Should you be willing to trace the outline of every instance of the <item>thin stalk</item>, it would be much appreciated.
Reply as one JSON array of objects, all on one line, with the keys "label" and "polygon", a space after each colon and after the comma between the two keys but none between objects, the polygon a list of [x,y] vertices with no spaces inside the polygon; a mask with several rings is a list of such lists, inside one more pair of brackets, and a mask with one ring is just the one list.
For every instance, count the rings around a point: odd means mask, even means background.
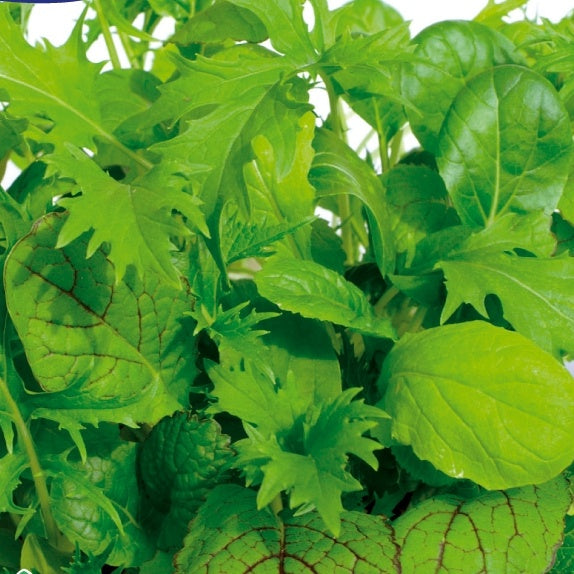
[{"label": "thin stalk", "polygon": [[381,163],[381,170],[383,173],[389,171],[391,167],[388,150],[388,142],[380,117],[378,108],[373,100],[375,115],[376,126],[378,138],[379,148],[379,155]]},{"label": "thin stalk", "polygon": [[102,30],[103,37],[114,69],[121,69],[121,65],[118,53],[114,43],[108,22],[101,4],[101,0],[94,0],[94,5]]},{"label": "thin stalk", "polygon": [[60,545],[60,540],[61,536],[57,525],[52,514],[50,506],[50,499],[45,474],[41,466],[31,434],[18,406],[11,394],[4,379],[0,377],[0,392],[10,413],[16,429],[19,442],[22,444],[29,460],[31,473],[38,499],[43,520],[45,527],[48,540],[51,545],[57,549]]},{"label": "thin stalk", "polygon": [[140,69],[141,67],[140,63],[136,57],[132,49],[130,44],[128,35],[123,32],[118,30],[118,36],[122,45],[122,47],[129,61],[131,68],[136,69]]},{"label": "thin stalk", "polygon": [[374,306],[374,309],[377,315],[383,315],[388,305],[400,292],[398,288],[392,285],[383,293],[383,294],[379,299]]}]

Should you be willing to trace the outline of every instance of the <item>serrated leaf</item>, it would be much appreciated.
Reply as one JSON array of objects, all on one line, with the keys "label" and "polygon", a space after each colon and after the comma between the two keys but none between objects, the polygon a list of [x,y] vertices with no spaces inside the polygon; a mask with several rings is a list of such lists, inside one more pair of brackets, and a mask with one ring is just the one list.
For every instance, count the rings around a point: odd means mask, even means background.
[{"label": "serrated leaf", "polygon": [[339,274],[311,261],[302,261],[291,259],[274,260],[267,261],[262,271],[257,273],[255,280],[260,293],[283,309],[300,314],[305,317],[314,318],[345,326],[365,334],[381,337],[395,338],[395,334],[389,320],[376,316],[372,306],[362,291]]},{"label": "serrated leaf", "polygon": [[516,330],[533,340],[544,349],[555,354],[574,350],[574,302],[568,287],[574,279],[574,259],[565,257],[540,259],[529,257],[519,257],[511,253],[463,252],[437,264],[446,276],[447,298],[441,317],[443,321],[450,317],[462,303],[470,303],[482,316],[489,317],[485,305],[485,297],[490,294],[496,295],[502,303],[504,316]]},{"label": "serrated leaf", "polygon": [[41,136],[43,140],[59,144],[71,142],[80,147],[95,148],[94,137],[100,138],[125,153],[142,166],[149,167],[149,162],[123,146],[114,135],[104,128],[101,109],[106,107],[106,102],[96,97],[96,79],[101,66],[89,62],[83,50],[81,39],[81,24],[77,26],[67,42],[63,46],[56,48],[47,43],[44,49],[30,46],[9,14],[9,6],[0,6],[0,28],[3,32],[0,41],[0,51],[3,55],[0,65],[0,90],[6,90],[10,97],[10,113],[16,116],[25,117],[33,124],[46,117],[54,123],[49,132],[39,129],[34,132],[36,137]]},{"label": "serrated leaf", "polygon": [[402,94],[412,104],[413,108],[406,108],[410,124],[417,138],[428,151],[436,153],[438,146],[438,136],[445,117],[458,93],[473,76],[494,66],[512,63],[521,63],[521,59],[514,45],[501,34],[482,24],[470,21],[444,21],[432,25],[424,29],[413,41],[416,46],[413,60],[404,65],[401,77]]},{"label": "serrated leaf", "polygon": [[463,223],[476,227],[491,226],[503,213],[543,211],[549,215],[557,206],[567,181],[572,153],[572,135],[569,117],[555,89],[545,78],[523,67],[509,65],[497,67],[475,76],[458,94],[447,114],[439,135],[437,160],[438,166],[454,205]]},{"label": "serrated leaf", "polygon": [[411,509],[394,522],[397,541],[401,548],[400,561],[403,572],[503,572],[546,572],[551,565],[562,536],[564,513],[569,504],[568,490],[564,479],[560,477],[539,486],[529,486],[504,492],[484,492],[476,498],[468,500],[450,495],[443,495],[431,498]]},{"label": "serrated leaf", "polygon": [[[289,493],[291,508],[295,510],[305,505],[314,505],[329,531],[338,536],[341,528],[340,515],[343,510],[340,494],[361,489],[361,485],[346,469],[349,453],[357,456],[375,468],[378,464],[372,452],[383,447],[377,442],[362,435],[376,425],[375,419],[386,417],[385,413],[360,401],[351,401],[360,389],[353,388],[342,392],[335,399],[311,406],[302,421],[294,420],[296,425],[287,436],[279,440],[276,435],[269,436],[250,426],[245,426],[248,438],[234,444],[239,453],[236,465],[240,467],[257,466],[263,475],[257,498],[258,509],[265,507],[284,491]],[[298,428],[302,424],[303,434]]]},{"label": "serrated leaf", "polygon": [[29,466],[29,460],[26,454],[18,448],[14,452],[5,454],[0,460],[0,512],[5,513],[13,513],[19,515],[26,515],[34,512],[34,510],[20,507],[14,501],[13,495],[21,480],[21,475]]},{"label": "serrated leaf", "polygon": [[489,489],[507,488],[543,482],[554,477],[570,464],[574,456],[574,420],[571,415],[574,399],[574,380],[565,368],[550,355],[519,334],[479,321],[434,328],[405,338],[394,347],[384,363],[381,380],[385,393],[381,407],[391,415],[393,436],[402,444],[411,445],[418,458],[430,461],[436,468],[453,477],[470,479]]},{"label": "serrated leaf", "polygon": [[394,271],[395,259],[395,245],[387,223],[389,218],[388,207],[384,199],[384,190],[374,171],[363,161],[343,142],[327,129],[318,129],[314,140],[315,156],[309,178],[319,197],[335,196],[342,194],[348,194],[358,197],[368,209],[372,244],[375,257],[382,274],[386,275]]},{"label": "serrated leaf", "polygon": [[[88,258],[106,241],[110,246],[109,257],[115,268],[117,280],[124,278],[128,265],[133,264],[140,273],[147,269],[161,273],[177,284],[179,276],[170,258],[170,236],[187,236],[191,231],[172,216],[172,210],[176,209],[186,216],[195,227],[205,234],[209,233],[197,199],[182,190],[187,181],[182,177],[178,185],[174,180],[161,183],[153,172],[128,185],[116,181],[99,168],[87,155],[77,148],[67,145],[67,152],[51,156],[50,161],[62,175],[74,178],[83,193],[75,198],[62,199],[59,203],[68,209],[70,214],[60,232],[57,247],[63,247],[87,231],[94,230],[88,244],[87,253]],[[114,209],[110,211],[101,209],[102,204],[114,204]]]},{"label": "serrated leaf", "polygon": [[201,420],[183,413],[179,413],[172,417],[164,419],[157,424],[142,446],[138,461],[139,474],[143,488],[143,493],[146,498],[146,521],[157,539],[158,548],[180,548],[189,523],[211,489],[222,480],[222,471],[229,462],[232,452],[229,447],[229,437],[223,434],[217,422],[212,419]]},{"label": "serrated leaf", "polygon": [[186,404],[188,388],[195,372],[192,346],[193,321],[181,319],[182,314],[191,307],[190,295],[172,287],[152,272],[147,273],[143,282],[132,273],[119,283],[115,282],[114,268],[101,250],[96,251],[90,259],[85,259],[87,239],[81,238],[58,250],[54,248],[64,217],[53,215],[45,218],[10,252],[5,271],[6,293],[8,309],[23,344],[31,368],[45,392],[28,397],[36,409],[66,409],[68,417],[76,417],[78,422],[114,421],[133,426],[142,421],[153,423]]},{"label": "serrated leaf", "polygon": [[190,534],[186,538],[183,549],[177,554],[175,562],[177,574],[219,572],[227,571],[242,574],[249,572],[301,572],[305,571],[330,572],[376,574],[383,572],[391,574],[399,571],[391,528],[383,519],[356,512],[344,512],[342,516],[342,527],[339,537],[335,540],[324,532],[319,516],[313,511],[299,517],[288,518],[282,525],[270,511],[257,511],[254,492],[232,485],[215,488],[195,520],[191,524]]}]

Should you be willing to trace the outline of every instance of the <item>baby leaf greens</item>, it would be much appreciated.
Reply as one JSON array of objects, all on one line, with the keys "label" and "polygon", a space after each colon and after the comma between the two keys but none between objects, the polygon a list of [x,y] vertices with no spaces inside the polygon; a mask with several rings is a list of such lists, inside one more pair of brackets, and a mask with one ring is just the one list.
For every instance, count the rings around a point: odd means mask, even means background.
[{"label": "baby leaf greens", "polygon": [[[438,22],[411,39],[407,22],[382,0],[352,0],[334,9],[326,0],[148,0],[91,1],[62,46],[27,42],[27,7],[0,2],[0,256],[3,276],[0,309],[0,571],[83,574],[335,572],[358,573],[570,573],[574,562],[571,473],[574,456],[574,378],[567,368],[574,358],[574,194],[572,20],[506,22],[505,16],[523,1],[489,2],[475,20]],[[93,44],[101,40],[108,51],[104,62],[91,62]]]}]

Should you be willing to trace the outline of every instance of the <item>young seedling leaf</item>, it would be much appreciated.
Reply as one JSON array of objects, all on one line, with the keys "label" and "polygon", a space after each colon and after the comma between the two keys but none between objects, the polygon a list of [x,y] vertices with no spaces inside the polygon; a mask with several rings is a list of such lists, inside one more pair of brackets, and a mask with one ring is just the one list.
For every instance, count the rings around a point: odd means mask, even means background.
[{"label": "young seedling leaf", "polygon": [[396,547],[394,543],[392,529],[382,517],[375,517],[356,512],[343,512],[341,532],[336,539],[325,533],[318,514],[312,511],[298,517],[289,517],[283,523],[268,510],[257,511],[254,492],[232,485],[226,485],[215,488],[190,526],[190,534],[185,538],[184,548],[175,556],[176,574],[219,572],[227,571],[242,574],[250,572],[339,572],[343,574],[378,574],[382,572],[393,574],[399,572]]},{"label": "young seedling leaf", "polygon": [[405,338],[391,351],[383,367],[381,382],[385,394],[381,407],[391,415],[393,436],[400,443],[412,446],[415,454],[450,476],[470,479],[489,489],[499,489],[539,483],[552,479],[570,464],[574,455],[574,420],[571,415],[574,399],[574,379],[559,362],[522,335],[479,321],[434,328]]}]

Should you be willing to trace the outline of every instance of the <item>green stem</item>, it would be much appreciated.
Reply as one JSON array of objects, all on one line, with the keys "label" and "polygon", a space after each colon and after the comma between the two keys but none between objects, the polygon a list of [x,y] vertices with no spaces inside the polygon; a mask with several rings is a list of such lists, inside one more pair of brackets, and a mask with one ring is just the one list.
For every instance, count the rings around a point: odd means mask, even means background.
[{"label": "green stem", "polygon": [[377,131],[379,147],[379,155],[381,163],[381,170],[383,173],[389,171],[391,166],[389,158],[388,149],[388,143],[386,135],[383,127],[378,108],[374,99],[373,98],[373,103],[375,114],[376,127]]},{"label": "green stem", "polygon": [[115,46],[108,22],[101,4],[101,0],[94,0],[94,8],[96,11],[102,30],[103,37],[114,69],[121,69],[121,65],[118,53]]},{"label": "green stem", "polygon": [[131,47],[128,35],[118,30],[118,36],[128,59],[130,64],[131,68],[136,69],[140,69],[141,67],[140,63],[136,57]]},{"label": "green stem", "polygon": [[16,429],[19,442],[21,442],[28,457],[31,473],[38,499],[47,537],[50,544],[55,548],[59,548],[61,535],[52,514],[50,506],[50,499],[45,474],[41,466],[35,447],[33,440],[28,427],[16,402],[10,392],[6,382],[3,378],[0,378],[0,392],[10,413]]},{"label": "green stem", "polygon": [[398,288],[392,285],[383,293],[383,294],[379,299],[374,306],[374,309],[377,315],[383,315],[385,311],[387,306],[400,292]]}]

